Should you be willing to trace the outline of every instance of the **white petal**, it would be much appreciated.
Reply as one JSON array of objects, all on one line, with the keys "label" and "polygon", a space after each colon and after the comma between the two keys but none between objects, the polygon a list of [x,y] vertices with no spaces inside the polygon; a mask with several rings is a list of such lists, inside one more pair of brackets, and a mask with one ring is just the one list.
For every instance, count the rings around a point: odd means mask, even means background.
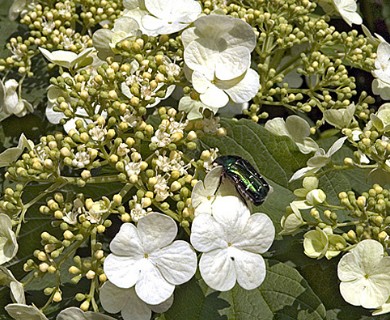
[{"label": "white petal", "polygon": [[136,292],[139,297],[145,302],[149,304],[155,305],[161,303],[169,298],[172,294],[174,290],[175,286],[167,282],[162,275],[158,269],[148,259],[144,259],[141,270],[140,277],[135,287]]},{"label": "white petal", "polygon": [[[230,235],[234,237],[237,235],[241,235],[242,230],[244,229],[247,223],[250,216],[250,212],[246,205],[238,197],[234,196],[226,196],[222,197],[217,197],[213,204],[213,215],[217,223],[219,223],[224,230],[225,236]],[[224,239],[229,241],[233,239]],[[234,226],[234,228],[231,227]]]},{"label": "white petal", "polygon": [[149,306],[153,312],[160,313],[162,313],[166,311],[172,306],[174,299],[173,295],[171,295],[167,300],[157,305],[149,305]]},{"label": "white petal", "polygon": [[184,55],[184,60],[186,64],[191,70],[198,71],[205,75],[209,79],[213,79],[215,70],[215,54],[216,52],[213,47],[206,47],[202,45],[197,41],[193,41],[185,48]]},{"label": "white petal", "polygon": [[71,51],[59,50],[51,52],[43,48],[39,48],[39,49],[46,59],[53,63],[66,68],[71,68],[75,59],[77,58],[77,54]]},{"label": "white petal", "polygon": [[121,314],[123,318],[123,320],[150,320],[151,318],[151,310],[149,306],[137,296],[134,287],[126,290],[128,290],[128,291],[126,295],[127,301],[126,305],[124,307],[121,312]]},{"label": "white petal", "polygon": [[310,127],[306,120],[298,116],[294,115],[287,117],[286,121],[286,125],[287,129],[291,135],[293,140],[296,141],[300,141],[304,138],[309,136],[310,134]]},{"label": "white petal", "polygon": [[238,250],[234,248],[230,248],[231,255],[234,259],[233,261],[235,268],[237,277],[237,281],[241,287],[247,290],[251,290],[256,288],[261,285],[265,278],[266,273],[266,269],[265,265],[264,260],[260,255],[246,251]]},{"label": "white petal", "polygon": [[195,252],[187,242],[181,240],[177,240],[170,245],[150,255],[149,258],[158,269],[166,280],[171,284],[178,285],[189,281],[195,273],[197,266],[197,257]]},{"label": "white petal", "polygon": [[287,129],[286,124],[283,118],[279,117],[278,117],[271,119],[266,122],[264,128],[275,135],[280,136],[286,136],[290,137],[290,134],[288,130]]},{"label": "white petal", "polygon": [[192,83],[194,88],[197,92],[202,94],[206,92],[211,85],[212,87],[211,81],[202,73],[198,71],[193,71],[191,79],[192,79]]},{"label": "white petal", "polygon": [[183,31],[181,35],[181,39],[183,43],[184,48],[186,48],[189,44],[191,42],[197,39],[198,39],[198,35],[195,32],[196,28],[192,27],[193,28],[188,28]]},{"label": "white petal", "polygon": [[234,243],[235,247],[255,253],[264,253],[269,249],[273,242],[275,235],[275,229],[273,224],[270,218],[266,215],[262,213],[256,213],[251,215],[249,219],[245,228],[242,233],[242,239]]},{"label": "white petal", "polygon": [[143,258],[144,251],[143,246],[139,233],[137,229],[133,224],[129,223],[124,223],[121,227],[119,231],[110,244],[110,249],[112,253],[118,256],[125,256],[134,259],[138,259]]},{"label": "white petal", "polygon": [[231,258],[228,254],[228,249],[222,250],[215,250],[207,253],[203,253],[199,263],[199,267],[201,275],[207,285],[213,289],[221,291],[227,291],[233,288],[235,284],[237,278],[233,260]]},{"label": "white petal", "polygon": [[178,231],[177,226],[174,220],[170,217],[166,215],[159,213],[153,212],[140,219],[137,225],[138,233],[143,245],[145,252],[151,254],[155,249],[162,248],[172,243],[176,236]]},{"label": "white petal", "polygon": [[289,182],[296,180],[297,180],[302,177],[306,174],[312,171],[314,172],[316,168],[310,167],[305,167],[296,171],[290,179]]},{"label": "white petal", "polygon": [[114,320],[116,319],[100,313],[89,311],[85,312],[80,309],[76,307],[70,307],[60,312],[57,317],[56,320]]},{"label": "white petal", "polygon": [[6,214],[0,213],[0,265],[11,260],[16,254],[18,250],[18,245],[15,234],[12,230],[12,220]]},{"label": "white petal", "polygon": [[110,281],[115,285],[121,288],[129,288],[133,286],[137,282],[139,278],[143,260],[136,261],[128,258],[129,257],[122,257],[111,254],[107,256],[104,262],[104,271]]},{"label": "white petal", "polygon": [[224,107],[229,101],[229,97],[228,96],[225,92],[214,85],[212,84],[206,91],[206,92],[200,95],[200,100],[205,104],[211,107],[220,108]]},{"label": "white petal", "polygon": [[211,215],[207,214],[201,214],[196,216],[192,224],[190,240],[191,243],[196,250],[202,252],[206,252],[221,248],[225,248],[228,246],[224,238],[224,231],[222,227],[215,220]]},{"label": "white petal", "polygon": [[339,150],[343,145],[347,138],[348,137],[343,137],[334,142],[333,144],[328,151],[327,154],[329,157],[331,156]]},{"label": "white petal", "polygon": [[124,308],[127,303],[129,299],[128,295],[130,290],[134,290],[133,288],[127,289],[119,288],[109,281],[106,281],[100,289],[99,297],[102,305],[105,310],[110,313],[118,313]]},{"label": "white petal", "polygon": [[48,319],[37,307],[28,305],[20,304],[15,304],[17,303],[13,304],[8,304],[5,308],[5,309],[11,317],[12,317],[16,320],[48,320]]},{"label": "white petal", "polygon": [[[222,80],[230,80],[238,77],[242,75],[249,68],[251,60],[250,52],[247,48],[243,47],[236,47],[232,48],[228,48],[219,54],[218,59],[215,66],[215,75],[218,79]],[[235,101],[238,102],[244,102],[242,101]]]},{"label": "white petal", "polygon": [[238,83],[232,87],[224,90],[230,97],[234,102],[239,103],[247,102],[251,99],[257,94],[260,87],[259,76],[257,72],[252,69],[248,69],[243,79]]}]

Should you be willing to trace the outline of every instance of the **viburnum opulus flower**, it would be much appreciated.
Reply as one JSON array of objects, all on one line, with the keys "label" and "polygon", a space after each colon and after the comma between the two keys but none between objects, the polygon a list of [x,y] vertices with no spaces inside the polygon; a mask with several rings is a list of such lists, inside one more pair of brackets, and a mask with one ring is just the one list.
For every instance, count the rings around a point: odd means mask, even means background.
[{"label": "viburnum opulus flower", "polygon": [[232,289],[236,282],[245,289],[250,290],[260,286],[264,280],[266,272],[265,262],[260,254],[266,252],[274,241],[275,230],[271,219],[263,213],[256,213],[252,215],[247,207],[237,196],[217,196],[212,205],[211,213],[201,213],[195,217],[191,230],[191,243],[197,251],[202,252],[199,265],[201,275],[208,286],[216,290],[225,291]]},{"label": "viburnum opulus flower", "polygon": [[196,253],[187,242],[180,240],[174,241],[178,230],[177,226],[172,218],[160,213],[153,212],[140,219],[137,225],[126,223],[121,226],[120,230],[110,244],[111,254],[109,254],[104,263],[104,270],[109,280],[117,287],[126,289],[135,286],[135,291],[138,297],[146,303],[152,305],[157,305],[167,300],[173,293],[175,286],[189,281],[195,273],[197,265]]},{"label": "viburnum opulus flower", "polygon": [[360,242],[348,253],[341,258],[338,267],[338,276],[340,280],[340,292],[344,299],[349,303],[356,306],[361,306],[365,308],[377,308],[383,305],[388,299],[390,295],[390,257],[384,255],[384,250],[382,244],[376,240],[368,239]]}]

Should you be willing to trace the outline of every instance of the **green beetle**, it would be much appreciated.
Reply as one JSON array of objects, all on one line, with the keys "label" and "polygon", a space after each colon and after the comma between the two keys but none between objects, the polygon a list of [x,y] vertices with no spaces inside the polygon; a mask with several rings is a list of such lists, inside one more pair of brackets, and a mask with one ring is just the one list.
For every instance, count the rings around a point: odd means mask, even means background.
[{"label": "green beetle", "polygon": [[238,156],[230,155],[217,157],[214,162],[223,167],[222,175],[232,181],[238,192],[242,197],[251,201],[257,206],[263,203],[270,189],[269,184],[265,180],[254,168],[248,161]]}]

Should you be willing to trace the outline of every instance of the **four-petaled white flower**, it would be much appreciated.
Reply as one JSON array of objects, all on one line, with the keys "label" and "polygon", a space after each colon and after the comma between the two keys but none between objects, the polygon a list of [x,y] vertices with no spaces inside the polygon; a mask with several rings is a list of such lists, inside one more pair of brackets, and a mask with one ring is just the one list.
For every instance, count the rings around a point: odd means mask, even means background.
[{"label": "four-petaled white flower", "polygon": [[9,261],[14,258],[18,250],[18,245],[15,234],[12,230],[12,221],[10,217],[6,214],[0,213],[0,265],[4,264],[4,263]]},{"label": "four-petaled white flower", "polygon": [[34,144],[31,140],[27,139],[25,135],[21,134],[19,138],[18,144],[16,147],[12,147],[7,149],[0,154],[0,167],[4,167],[9,165],[13,162],[16,161],[23,152],[26,147],[30,152],[34,148]]},{"label": "four-petaled white flower", "polygon": [[337,12],[344,20],[350,27],[353,24],[361,25],[363,21],[361,17],[357,12],[357,5],[356,0],[319,0],[318,2],[324,10],[326,12],[329,14],[334,14],[336,10]]},{"label": "four-petaled white flower", "polygon": [[315,141],[310,137],[310,127],[308,123],[302,118],[295,115],[291,115],[285,121],[283,118],[277,117],[267,121],[265,124],[265,129],[276,135],[281,136],[286,136],[290,138],[297,145],[299,149],[302,153],[306,154],[317,151],[319,147]]},{"label": "four-petaled white flower", "polygon": [[92,63],[94,59],[89,55],[96,49],[92,48],[87,48],[82,51],[78,54],[71,51],[59,50],[51,52],[43,48],[39,48],[44,57],[52,63],[65,68],[70,69],[76,69],[84,67]]},{"label": "four-petaled white flower", "polygon": [[135,291],[139,298],[145,302],[154,305],[159,304],[167,300],[173,293],[175,286],[189,281],[195,273],[197,265],[196,253],[187,242],[180,240],[173,241],[177,234],[178,229],[176,224],[173,219],[165,215],[159,213],[153,212],[142,218],[138,222],[137,227],[130,223],[126,223],[122,225],[120,230],[110,244],[111,253],[104,262],[104,271],[110,281],[118,287],[126,289],[135,285]]},{"label": "four-petaled white flower", "polygon": [[325,256],[329,260],[334,257],[340,254],[342,250],[346,247],[346,241],[341,235],[333,234],[333,231],[331,227],[327,227],[323,229],[318,228],[315,230],[308,231],[304,236],[304,243],[303,241],[304,248],[304,252],[308,257],[320,259]]},{"label": "four-petaled white flower", "polygon": [[185,48],[184,57],[185,62],[189,69],[202,73],[209,79],[217,78],[221,80],[229,80],[237,78],[247,71],[250,66],[251,58],[251,53],[254,49],[256,44],[256,36],[251,26],[240,19],[221,15],[208,15],[195,20],[194,27],[186,29],[182,34],[182,40]]},{"label": "four-petaled white flower", "polygon": [[16,279],[10,270],[9,271],[6,267],[0,266],[0,286],[8,286],[10,289],[11,299],[16,303],[26,304],[24,289],[23,284],[16,280]]},{"label": "four-petaled white flower", "polygon": [[375,61],[375,70],[372,71],[372,73],[375,78],[372,83],[372,89],[374,94],[380,95],[381,98],[386,100],[390,99],[390,44],[385,41],[381,41],[378,46],[377,51],[377,55]]},{"label": "four-petaled white flower", "polygon": [[19,84],[16,80],[12,79],[7,80],[3,83],[0,79],[0,121],[5,119],[12,115],[17,115],[15,116],[21,117],[25,116],[29,112],[33,112],[34,109],[30,103],[24,99],[21,99],[18,94]]},{"label": "four-petaled white flower", "polygon": [[351,251],[341,258],[338,265],[338,276],[341,281],[340,286],[340,292],[344,299],[349,303],[356,306],[361,306],[365,308],[377,308],[383,305],[388,299],[390,295],[390,256],[384,256],[384,250],[382,244],[376,240],[368,239],[360,242]]},{"label": "four-petaled white flower", "polygon": [[19,303],[14,303],[12,304],[8,304],[8,305],[4,307],[7,312],[13,319],[18,320],[34,319],[35,320],[48,320],[48,319],[36,306],[32,305],[27,305]]},{"label": "four-petaled white flower", "polygon": [[141,35],[137,21],[131,18],[126,16],[122,16],[115,20],[114,26],[111,30],[107,29],[100,29],[96,31],[93,35],[93,46],[97,49],[99,58],[103,59],[116,53],[116,45],[120,42],[130,38],[134,38]]},{"label": "four-petaled white flower", "polygon": [[103,307],[107,312],[114,313],[121,312],[121,315],[124,320],[150,320],[151,316],[151,311],[159,313],[167,311],[171,306],[173,302],[173,294],[165,301],[156,305],[151,305],[146,303],[137,296],[134,287],[128,288],[120,288],[116,286],[109,281],[108,281],[100,288],[100,300]]},{"label": "four-petaled white flower", "polygon": [[296,180],[310,173],[310,174],[318,172],[321,168],[327,165],[331,160],[331,156],[341,149],[347,137],[343,137],[335,141],[332,145],[327,152],[321,148],[316,151],[313,157],[310,158],[307,162],[307,167],[302,168],[295,172],[290,179],[290,181]]},{"label": "four-petaled white flower", "polygon": [[178,0],[174,1],[156,0],[125,0],[123,4],[125,8],[124,15],[135,19],[138,23],[142,32],[150,36],[155,36],[161,34],[171,34],[184,29],[191,23],[197,19],[201,12],[201,6],[197,1],[191,0]]},{"label": "four-petaled white flower", "polygon": [[266,270],[264,260],[260,254],[266,252],[270,247],[274,239],[275,231],[273,224],[269,217],[262,213],[256,213],[252,215],[247,207],[238,197],[230,196],[216,198],[212,206],[212,214],[200,214],[194,219],[191,231],[191,242],[195,249],[203,253],[199,263],[200,272],[202,277],[208,286],[216,290],[225,291],[232,289],[236,282],[245,289],[250,290],[260,286],[265,277]]},{"label": "four-petaled white flower", "polygon": [[346,23],[351,26],[354,24],[361,25],[363,21],[361,17],[357,12],[357,7],[356,0],[333,0],[335,6],[337,10]]},{"label": "four-petaled white flower", "polygon": [[190,109],[192,118],[199,117],[200,109],[206,107],[215,113],[217,109],[226,106],[230,100],[238,105],[237,108],[242,110],[242,105],[254,97],[260,88],[259,77],[258,73],[250,68],[251,60],[251,54],[256,44],[256,36],[251,26],[242,20],[222,15],[209,15],[196,19],[194,27],[186,29],[182,34],[182,39],[184,46],[185,75],[193,84],[194,89],[200,94],[200,99],[204,106],[195,104],[187,99],[181,103],[181,109]]}]

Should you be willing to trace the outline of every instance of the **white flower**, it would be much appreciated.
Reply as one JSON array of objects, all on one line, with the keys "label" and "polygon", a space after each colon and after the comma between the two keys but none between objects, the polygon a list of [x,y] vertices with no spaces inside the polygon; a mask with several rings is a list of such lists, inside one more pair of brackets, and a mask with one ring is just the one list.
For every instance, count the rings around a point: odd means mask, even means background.
[{"label": "white flower", "polygon": [[232,289],[236,282],[245,289],[250,290],[260,286],[264,279],[266,271],[264,261],[260,254],[266,252],[273,242],[275,231],[273,224],[269,217],[261,212],[251,215],[249,210],[239,198],[232,196],[215,198],[212,208],[212,215],[206,214],[200,214],[194,219],[191,230],[191,243],[197,251],[203,252],[199,265],[201,275],[208,286],[216,290],[225,291]]},{"label": "white flower", "polygon": [[115,20],[112,30],[106,29],[100,29],[95,32],[92,37],[93,41],[93,46],[98,50],[98,55],[102,60],[116,52],[116,45],[120,42],[125,40],[129,38],[140,36],[139,25],[136,20],[126,16],[122,16]]},{"label": "white flower", "polygon": [[107,129],[103,127],[96,125],[96,126],[89,130],[89,132],[88,132],[92,139],[92,140],[96,141],[100,141],[100,142],[104,141],[105,137],[107,134]]},{"label": "white flower", "polygon": [[290,205],[291,211],[290,211],[284,215],[281,219],[281,223],[282,231],[279,233],[283,235],[288,235],[293,234],[297,231],[298,231],[301,226],[305,225],[305,221],[304,221],[300,212],[294,202],[293,201]]},{"label": "white flower", "polygon": [[4,151],[0,154],[0,167],[3,167],[8,166],[13,162],[17,160],[23,152],[26,147],[30,152],[34,147],[34,143],[30,140],[26,138],[24,134],[21,134],[19,138],[18,145],[19,146],[9,148]]},{"label": "white flower", "polygon": [[289,181],[297,180],[298,179],[309,173],[315,173],[319,171],[323,167],[327,165],[331,160],[331,156],[337,152],[343,145],[347,137],[343,137],[335,141],[332,145],[327,152],[321,148],[315,152],[314,156],[310,158],[307,162],[307,167],[302,168],[295,172]]},{"label": "white flower", "polygon": [[78,198],[73,201],[73,207],[71,211],[66,212],[64,208],[65,214],[63,217],[63,220],[67,223],[71,225],[73,225],[77,224],[78,220],[77,219],[79,215],[84,213],[85,212],[84,203]]},{"label": "white flower", "polygon": [[390,103],[384,103],[378,110],[375,114],[371,114],[370,118],[371,120],[367,125],[367,129],[368,129],[373,125],[379,132],[383,132],[385,133],[390,131]]},{"label": "white flower", "polygon": [[335,6],[337,10],[346,23],[351,27],[353,23],[358,25],[362,24],[363,21],[361,17],[357,12],[357,7],[356,0],[333,0]]},{"label": "white flower", "polygon": [[372,83],[372,89],[374,94],[380,94],[381,98],[386,100],[390,99],[390,44],[384,41],[381,41],[378,46],[377,51],[377,56],[375,60],[375,70],[372,71],[373,76],[376,78]]},{"label": "white flower", "polygon": [[160,304],[154,305],[147,304],[138,297],[135,291],[134,287],[128,288],[120,288],[116,286],[109,281],[108,281],[100,288],[100,300],[103,307],[107,312],[114,313],[121,312],[121,315],[124,320],[150,320],[151,316],[151,311],[159,313],[167,311],[171,306],[173,302],[173,294],[165,301]]},{"label": "white flower", "polygon": [[356,109],[356,105],[353,103],[346,108],[336,109],[329,109],[324,111],[323,114],[325,121],[339,129],[345,128],[349,126],[354,117],[354,114]]},{"label": "white flower", "polygon": [[260,88],[259,77],[258,73],[252,69],[249,68],[248,70],[236,78],[228,80],[221,80],[213,76],[210,77],[198,71],[193,71],[191,80],[194,88],[200,95],[200,100],[206,105],[208,109],[212,110],[225,107],[229,103],[229,99],[235,103],[240,104],[247,102],[254,97]]},{"label": "white flower", "polygon": [[182,33],[182,40],[185,48],[184,59],[186,65],[185,72],[187,79],[191,81],[195,90],[200,94],[200,100],[205,106],[194,103],[187,99],[182,102],[181,108],[189,111],[193,119],[200,117],[200,109],[206,107],[215,113],[217,109],[226,106],[230,100],[235,103],[241,105],[247,102],[254,97],[260,88],[259,77],[256,71],[250,69],[251,53],[255,46],[256,36],[251,26],[242,20],[222,15],[210,15],[199,18],[194,22],[195,27],[187,29]]},{"label": "white flower", "polygon": [[138,176],[141,171],[141,162],[130,162],[125,165],[125,170],[128,176],[130,177],[134,176]]},{"label": "white flower", "polygon": [[155,199],[160,202],[161,201],[165,200],[169,195],[169,189],[167,180],[162,176],[161,175],[157,175],[156,178],[156,182],[154,185],[154,191],[156,195]]},{"label": "white flower", "polygon": [[5,309],[12,318],[16,320],[25,320],[29,319],[34,320],[48,320],[48,319],[38,308],[33,305],[32,306],[23,304],[15,303],[13,304],[8,304],[5,308]]},{"label": "white flower", "polygon": [[360,25],[363,21],[361,17],[357,12],[357,7],[356,0],[319,0],[319,3],[325,11],[329,14],[333,14],[336,9],[339,15],[343,18],[346,23],[351,26],[354,24]]},{"label": "white flower", "polygon": [[130,151],[130,149],[129,149],[127,144],[125,143],[120,143],[118,147],[117,148],[117,152],[116,150],[117,155],[122,157],[129,153]]},{"label": "white flower", "polygon": [[[68,118],[67,120],[63,112],[53,110],[59,107],[57,99],[60,97],[66,100],[62,103],[67,103],[71,111],[72,109],[72,104],[75,100],[69,96],[68,92],[56,86],[52,85],[48,89],[47,95],[48,99],[48,102],[45,113],[47,118],[49,122],[55,124],[59,124],[62,119],[66,119],[63,129],[68,133],[72,129],[77,129],[75,124],[77,120],[82,120],[86,126],[87,124],[94,122],[90,119],[93,116],[88,114],[84,108],[78,107],[74,110],[74,118]],[[104,110],[100,112],[100,106],[96,105],[94,110],[95,114],[101,113],[102,117],[106,118],[107,112]],[[70,75],[66,73],[62,73],[62,77],[69,79],[71,79]]]},{"label": "white flower", "polygon": [[[210,155],[208,159],[204,160],[203,165],[203,166],[206,170],[210,170],[213,168],[214,164],[214,160],[219,156],[218,151],[219,153],[219,149],[217,148],[212,148],[208,150],[210,153]],[[205,122],[206,119],[202,120]]]},{"label": "white flower", "polygon": [[182,40],[185,48],[184,55],[184,61],[189,68],[202,74],[208,79],[231,80],[241,76],[249,69],[251,61],[251,52],[255,48],[256,42],[256,36],[251,26],[240,19],[219,15],[208,15],[197,19],[194,24],[195,27],[186,29],[182,34]]},{"label": "white flower", "polygon": [[78,54],[71,51],[59,50],[51,52],[45,49],[40,47],[39,49],[46,59],[55,64],[59,66],[63,67],[67,69],[78,69],[86,66],[92,63],[93,59],[89,56],[94,50],[94,48],[87,48],[82,51]]},{"label": "white flower", "polygon": [[4,263],[9,261],[14,258],[18,250],[18,245],[15,234],[12,230],[12,221],[10,217],[5,214],[0,213],[0,265],[4,264]]},{"label": "white flower", "polygon": [[38,3],[38,1],[34,0],[28,0],[30,1],[24,0],[14,0],[9,10],[8,16],[11,21],[13,21],[17,19],[19,15],[22,17],[29,11],[33,11],[35,7]]},{"label": "white flower", "polygon": [[192,201],[192,205],[195,209],[195,216],[200,212],[209,212],[211,215],[212,208],[212,204],[216,197],[216,193],[220,184],[221,180],[222,166],[217,166],[209,171],[205,177],[203,181],[198,181],[195,185],[192,191],[191,197]]},{"label": "white flower", "polygon": [[121,226],[120,230],[110,244],[111,254],[104,260],[104,271],[110,281],[118,287],[126,289],[135,285],[135,291],[140,299],[149,304],[155,305],[166,301],[173,293],[175,286],[186,282],[191,279],[195,273],[197,265],[197,261],[196,254],[188,243],[181,240],[173,241],[177,234],[177,226],[173,219],[165,215],[153,212],[138,221],[137,227],[130,223],[126,223]]},{"label": "white flower", "polygon": [[360,241],[349,253],[342,257],[338,265],[338,276],[341,281],[340,286],[340,292],[344,299],[349,303],[356,306],[361,306],[365,308],[377,308],[383,305],[388,299],[390,295],[390,256],[384,256],[384,250],[382,244],[377,241],[370,239]]},{"label": "white flower", "polygon": [[103,200],[99,200],[101,201],[93,202],[93,203],[91,207],[87,213],[87,220],[88,220],[92,223],[100,223],[101,219],[102,219],[102,215],[108,211],[108,203],[107,203]]},{"label": "white flower", "polygon": [[187,27],[191,23],[197,19],[201,12],[201,7],[199,3],[193,0],[178,0],[174,1],[156,0],[126,0],[124,3],[125,10],[124,14],[136,20],[141,27],[142,32],[153,37],[160,34],[171,34],[179,31]]},{"label": "white flower", "polygon": [[171,141],[170,134],[160,129],[159,129],[155,131],[154,135],[151,139],[151,142],[157,144],[157,146],[161,148],[166,146],[171,143]]},{"label": "white flower", "polygon": [[29,112],[33,112],[34,109],[30,103],[24,99],[19,98],[18,92],[19,84],[15,79],[11,79],[4,82],[4,84],[0,79],[0,121],[1,121],[12,115],[17,115],[15,116],[21,117],[25,116]]},{"label": "white flower", "polygon": [[145,201],[143,197],[141,200],[141,203],[137,203],[137,196],[134,196],[134,200],[135,202],[134,207],[135,208],[131,209],[130,213],[132,220],[132,221],[137,222],[148,214],[143,205]]},{"label": "white flower", "polygon": [[305,233],[303,242],[304,248],[304,252],[307,256],[311,258],[315,258],[319,259],[325,256],[328,260],[340,254],[342,249],[346,248],[346,240],[340,235],[334,235],[331,227],[327,227],[323,229],[317,228],[316,230],[312,230]]},{"label": "white flower", "polygon": [[183,111],[187,113],[187,119],[190,120],[200,119],[204,116],[203,115],[202,113],[204,109],[210,109],[214,114],[217,112],[218,108],[211,108],[200,101],[191,99],[192,98],[188,96],[184,96],[180,99],[178,109],[179,107],[179,111]]},{"label": "white flower", "polygon": [[76,307],[70,307],[60,312],[57,317],[56,320],[114,320],[116,319],[100,313],[89,311],[85,312],[80,309]]},{"label": "white flower", "polygon": [[[154,88],[150,84],[146,79],[142,77],[142,73],[145,73],[145,69],[140,67],[138,61],[132,61],[131,64],[130,76],[127,77],[125,81],[121,83],[120,87],[122,92],[127,98],[132,99],[134,96],[131,91],[130,87],[134,84],[140,87],[140,98],[144,101],[148,102],[153,98],[153,102],[146,105],[147,109],[156,106],[160,101],[168,98],[173,92],[175,88],[175,85],[171,85],[166,88],[165,94],[162,98],[158,96],[159,91],[165,86],[164,82],[159,82]],[[127,117],[132,116],[128,111]],[[152,72],[152,70],[148,68],[147,72]],[[130,123],[132,121],[126,121]]]},{"label": "white flower", "polygon": [[85,151],[80,151],[82,152],[78,152],[74,155],[74,159],[72,161],[72,165],[78,168],[83,168],[89,164],[90,164],[91,160],[89,153]]},{"label": "white flower", "polygon": [[265,129],[266,129],[275,135],[282,136],[286,136],[290,138],[297,145],[301,153],[307,154],[318,150],[320,148],[315,141],[311,138],[309,138],[310,134],[310,128],[309,124],[305,120],[298,116],[293,115],[288,117],[285,122],[283,118],[277,117],[267,121],[265,125]]},{"label": "white flower", "polygon": [[16,280],[11,271],[6,268],[2,266],[0,266],[0,286],[7,286],[10,288],[12,300],[17,303],[25,304],[25,298],[24,289],[23,284]]}]

